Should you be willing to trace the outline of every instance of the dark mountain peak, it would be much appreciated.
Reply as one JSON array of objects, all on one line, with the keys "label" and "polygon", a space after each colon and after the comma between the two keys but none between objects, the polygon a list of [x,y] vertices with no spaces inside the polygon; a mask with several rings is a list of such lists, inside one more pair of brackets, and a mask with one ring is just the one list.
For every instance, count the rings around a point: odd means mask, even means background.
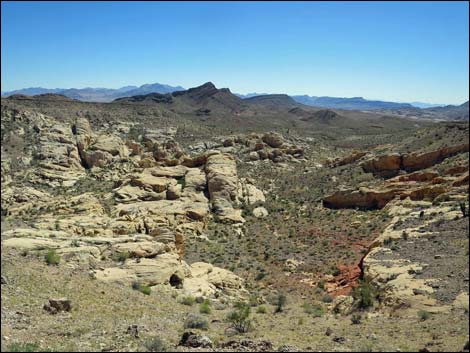
[{"label": "dark mountain peak", "polygon": [[203,84],[203,85],[188,89],[189,90],[177,91],[172,93],[173,97],[181,96],[185,96],[199,101],[210,97],[220,93],[232,95],[232,94],[228,88],[217,89],[215,85],[211,82],[207,82]]},{"label": "dark mountain peak", "polygon": [[197,88],[206,89],[216,89],[216,87],[213,83],[209,81],[198,87],[193,88],[195,89]]},{"label": "dark mountain peak", "polygon": [[150,94],[141,95],[137,95],[129,97],[124,97],[115,99],[114,102],[123,102],[127,103],[142,102],[147,102],[164,103],[169,104],[173,103],[173,99],[171,95],[171,94],[150,93]]},{"label": "dark mountain peak", "polygon": [[311,116],[301,118],[301,120],[305,121],[309,121],[314,120],[322,123],[326,123],[329,124],[333,120],[341,117],[339,114],[332,110],[328,109],[323,109],[318,111],[317,111],[310,115]]},{"label": "dark mountain peak", "polygon": [[278,106],[297,106],[298,104],[293,98],[286,94],[270,94],[266,95],[261,95],[248,98],[245,98],[244,101],[254,104],[268,105],[273,106],[273,105]]}]

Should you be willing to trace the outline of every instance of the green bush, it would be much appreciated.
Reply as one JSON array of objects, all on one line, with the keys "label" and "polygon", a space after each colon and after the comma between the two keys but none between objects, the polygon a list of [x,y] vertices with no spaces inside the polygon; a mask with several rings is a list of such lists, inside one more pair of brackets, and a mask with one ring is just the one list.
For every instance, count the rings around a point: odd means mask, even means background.
[{"label": "green bush", "polygon": [[231,324],[234,329],[240,333],[245,333],[251,330],[252,326],[252,322],[249,318],[251,312],[251,308],[249,304],[243,302],[239,302],[235,304],[235,310],[228,314],[227,319]]},{"label": "green bush", "polygon": [[353,324],[360,324],[362,319],[362,316],[359,314],[353,314],[351,318],[352,325]]},{"label": "green bush", "polygon": [[429,312],[424,310],[420,310],[419,312],[418,310],[418,317],[420,320],[421,321],[425,321],[430,318],[430,314]]},{"label": "green bush", "polygon": [[45,256],[45,260],[48,265],[57,265],[59,264],[61,259],[60,257],[54,249],[49,249]]},{"label": "green bush", "polygon": [[180,301],[180,303],[185,305],[190,306],[194,305],[195,301],[196,301],[194,297],[190,296],[187,296],[183,297]]},{"label": "green bush", "polygon": [[184,324],[184,328],[189,329],[196,329],[207,330],[209,325],[207,320],[203,317],[197,314],[189,314]]},{"label": "green bush", "polygon": [[182,177],[177,179],[177,184],[181,185],[181,186],[183,190],[186,186],[186,181],[184,176]]},{"label": "green bush", "polygon": [[148,352],[164,352],[168,351],[168,347],[164,341],[161,338],[157,337],[153,337],[146,341],[144,345]]},{"label": "green bush", "polygon": [[260,314],[265,314],[267,311],[265,306],[261,306],[257,307],[257,308],[256,312]]},{"label": "green bush", "polygon": [[358,306],[363,309],[373,306],[374,301],[375,297],[375,292],[373,287],[369,281],[361,281],[359,286],[355,288],[354,293],[353,291],[353,296],[356,301]]},{"label": "green bush", "polygon": [[285,295],[281,294],[279,294],[276,301],[276,307],[275,312],[278,313],[282,312],[287,302],[287,299]]},{"label": "green bush", "polygon": [[142,284],[138,282],[133,282],[132,287],[135,290],[137,290],[144,294],[149,295],[150,295],[151,291],[151,289],[149,286]]},{"label": "green bush", "polygon": [[315,317],[322,317],[325,311],[323,307],[323,306],[316,304],[312,304],[305,302],[302,306],[304,310],[305,313],[312,315]]},{"label": "green bush", "polygon": [[39,346],[35,343],[13,343],[7,347],[7,351],[10,352],[35,352],[39,351]]},{"label": "green bush", "polygon": [[112,259],[117,262],[125,262],[129,257],[130,256],[128,252],[117,252],[112,255]]},{"label": "green bush", "polygon": [[199,310],[201,314],[211,314],[212,310],[210,306],[210,303],[208,299],[205,299],[203,303],[200,304]]}]

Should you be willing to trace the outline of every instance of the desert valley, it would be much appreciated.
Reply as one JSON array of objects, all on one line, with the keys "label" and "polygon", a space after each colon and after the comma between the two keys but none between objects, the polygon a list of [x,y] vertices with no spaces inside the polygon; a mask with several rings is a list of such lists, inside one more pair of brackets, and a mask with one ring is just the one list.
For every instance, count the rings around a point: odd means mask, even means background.
[{"label": "desert valley", "polygon": [[1,100],[2,157],[2,350],[138,351],[197,350],[247,351],[342,350],[423,351],[468,349],[468,289],[469,131],[467,102],[467,120],[410,117],[394,112],[329,109],[304,105],[285,95],[266,95],[243,99],[209,83],[186,90],[120,98],[108,103],[84,102],[58,94],[12,95]]}]

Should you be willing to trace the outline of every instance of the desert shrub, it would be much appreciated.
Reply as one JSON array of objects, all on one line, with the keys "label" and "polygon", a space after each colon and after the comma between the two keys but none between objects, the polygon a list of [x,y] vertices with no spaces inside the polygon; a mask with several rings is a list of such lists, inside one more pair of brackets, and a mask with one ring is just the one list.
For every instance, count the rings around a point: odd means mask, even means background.
[{"label": "desert shrub", "polygon": [[133,282],[132,284],[132,288],[135,290],[137,290],[144,294],[149,295],[150,295],[151,291],[151,289],[149,286],[142,284],[138,282]]},{"label": "desert shrub", "polygon": [[369,281],[361,281],[359,286],[354,289],[353,296],[354,298],[357,302],[358,307],[363,309],[371,307],[373,305],[375,297],[374,289],[372,285]]},{"label": "desert shrub", "polygon": [[117,262],[125,262],[129,257],[130,256],[128,252],[124,251],[126,252],[117,252],[112,255],[112,259]]},{"label": "desert shrub", "polygon": [[467,215],[466,206],[465,202],[459,202],[460,211],[461,211],[463,217],[466,217]]},{"label": "desert shrub", "polygon": [[342,272],[335,266],[331,268],[331,273],[333,276],[337,276]]},{"label": "desert shrub", "polygon": [[249,304],[243,302],[239,302],[235,304],[235,310],[228,314],[227,319],[231,324],[234,329],[240,333],[245,333],[249,331],[252,327],[252,323],[249,317],[251,312],[251,308]]},{"label": "desert shrub", "polygon": [[168,347],[167,345],[161,338],[157,337],[154,337],[147,340],[144,345],[148,352],[164,352],[168,351]]},{"label": "desert shrub", "polygon": [[330,295],[326,294],[322,297],[322,301],[325,303],[330,303],[334,300],[333,299]]},{"label": "desert shrub", "polygon": [[353,314],[351,318],[352,325],[353,324],[360,324],[362,319],[362,316],[359,314]]},{"label": "desert shrub", "polygon": [[180,303],[184,305],[191,306],[195,303],[195,298],[191,296],[183,296],[185,297],[181,298]]},{"label": "desert shrub", "polygon": [[418,319],[419,317],[420,321],[425,321],[430,318],[430,314],[429,312],[424,310],[419,310],[417,314],[418,314]]},{"label": "desert shrub", "polygon": [[266,275],[264,272],[260,272],[256,275],[255,280],[255,281],[259,281],[263,279]]},{"label": "desert shrub", "polygon": [[7,351],[10,352],[35,352],[39,351],[39,346],[35,343],[13,343],[7,347]]},{"label": "desert shrub", "polygon": [[57,265],[59,264],[61,259],[60,257],[54,249],[49,249],[45,256],[45,260],[48,265]]},{"label": "desert shrub", "polygon": [[181,185],[181,186],[183,190],[186,186],[186,181],[184,176],[182,177],[177,179],[177,184]]},{"label": "desert shrub", "polygon": [[323,306],[316,304],[312,304],[305,302],[302,306],[304,310],[305,313],[312,315],[315,317],[322,317],[325,311],[323,307]]},{"label": "desert shrub", "polygon": [[253,307],[257,306],[258,304],[259,299],[258,295],[251,295],[249,298],[249,305]]},{"label": "desert shrub", "polygon": [[210,303],[208,299],[206,299],[200,304],[199,309],[200,313],[203,314],[211,314],[212,310],[210,306]]},{"label": "desert shrub", "polygon": [[383,245],[385,246],[388,246],[392,244],[393,243],[393,239],[389,237],[387,239],[386,237],[383,241]]},{"label": "desert shrub", "polygon": [[277,297],[276,303],[276,307],[275,312],[278,313],[282,312],[287,302],[287,299],[285,295],[281,294],[280,293]]},{"label": "desert shrub", "polygon": [[209,325],[208,321],[203,317],[201,315],[195,314],[189,314],[184,324],[184,328],[189,329],[196,329],[207,330]]},{"label": "desert shrub", "polygon": [[267,311],[265,306],[261,306],[257,307],[257,308],[256,312],[260,314],[265,314]]}]

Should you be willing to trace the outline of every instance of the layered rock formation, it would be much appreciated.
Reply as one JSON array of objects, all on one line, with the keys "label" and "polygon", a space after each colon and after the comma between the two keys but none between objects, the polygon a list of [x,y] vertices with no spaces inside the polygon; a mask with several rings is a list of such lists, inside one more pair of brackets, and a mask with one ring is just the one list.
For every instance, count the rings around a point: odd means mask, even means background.
[{"label": "layered rock formation", "polygon": [[[468,256],[459,244],[468,241],[455,227],[466,226],[468,232],[468,219],[462,218],[460,210],[454,208],[451,203],[437,206],[430,203],[407,201],[391,205],[387,210],[393,217],[392,221],[382,234],[374,242],[370,250],[362,261],[363,277],[379,290],[382,305],[391,308],[407,308],[413,311],[424,310],[432,312],[439,312],[457,309],[468,309]],[[456,266],[462,266],[467,269],[466,273],[455,273]],[[441,215],[439,219],[432,216],[437,214]],[[448,244],[450,240],[454,245]]]},{"label": "layered rock formation", "polygon": [[[93,129],[87,119],[80,117],[70,124],[44,115],[25,112],[10,112],[1,118],[15,120],[38,143],[30,148],[32,173],[26,168],[10,169],[11,159],[2,159],[2,202],[3,215],[21,217],[32,214],[29,224],[2,232],[2,246],[41,253],[53,248],[65,262],[91,264],[93,276],[98,280],[118,282],[127,285],[137,282],[149,285],[167,285],[194,296],[244,296],[243,280],[229,271],[202,263],[189,265],[182,260],[185,252],[185,237],[202,235],[210,220],[237,223],[244,222],[240,208],[245,204],[262,204],[265,200],[263,192],[255,187],[251,180],[238,178],[235,153],[208,150],[192,155],[185,152],[174,139],[176,128],[147,130],[137,141],[129,138],[130,127],[123,125],[116,134],[103,130]],[[77,184],[90,179],[94,182],[114,183],[114,188],[96,193],[92,190],[83,190]],[[12,176],[19,180],[27,180],[30,186],[8,184]],[[74,195],[68,195],[67,190],[73,190]],[[66,193],[58,193],[59,188]]]}]

